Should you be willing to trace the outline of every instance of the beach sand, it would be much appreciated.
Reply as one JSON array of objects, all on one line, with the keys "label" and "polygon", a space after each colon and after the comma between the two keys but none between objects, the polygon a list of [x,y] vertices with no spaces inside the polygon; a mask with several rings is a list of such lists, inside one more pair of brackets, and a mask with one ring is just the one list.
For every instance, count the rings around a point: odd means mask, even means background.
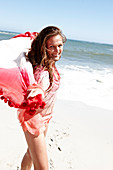
[{"label": "beach sand", "polygon": [[[57,99],[54,111],[53,118],[50,123],[47,135],[46,142],[47,140],[47,145],[49,164],[51,170],[113,170],[113,111],[103,109],[91,106],[85,104],[80,102],[61,100]],[[26,151],[27,147],[23,132],[17,119],[17,115],[16,110],[7,106],[1,100],[0,105],[1,118],[0,121],[0,170],[19,170],[20,168],[21,160],[23,156]]]}]

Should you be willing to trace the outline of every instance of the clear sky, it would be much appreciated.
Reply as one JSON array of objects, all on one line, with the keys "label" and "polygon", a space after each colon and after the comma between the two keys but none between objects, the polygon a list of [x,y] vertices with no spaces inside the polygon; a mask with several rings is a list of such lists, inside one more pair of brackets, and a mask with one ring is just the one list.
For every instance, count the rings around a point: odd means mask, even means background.
[{"label": "clear sky", "polygon": [[35,31],[39,32],[40,30],[46,26],[50,25],[54,25],[60,27],[66,36],[71,39],[80,40],[90,41],[94,42],[109,43],[113,44],[113,0],[18,0],[4,0],[0,1],[0,30],[4,30],[20,32],[31,31]]}]

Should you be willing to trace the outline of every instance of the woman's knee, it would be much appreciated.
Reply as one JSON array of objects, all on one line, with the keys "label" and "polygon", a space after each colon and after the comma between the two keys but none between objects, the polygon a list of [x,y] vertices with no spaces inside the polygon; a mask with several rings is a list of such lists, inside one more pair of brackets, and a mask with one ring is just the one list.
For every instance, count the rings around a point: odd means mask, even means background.
[{"label": "woman's knee", "polygon": [[28,147],[26,154],[26,156],[30,159],[32,159],[31,156],[29,148]]},{"label": "woman's knee", "polygon": [[42,161],[42,159],[38,159],[40,158],[36,156],[35,158],[33,157],[34,170],[49,170],[48,161],[49,160],[44,158],[44,156]]},{"label": "woman's knee", "polygon": [[37,164],[34,163],[34,170],[49,170],[49,169],[48,165],[47,165],[42,164],[44,165],[40,164],[35,163]]}]

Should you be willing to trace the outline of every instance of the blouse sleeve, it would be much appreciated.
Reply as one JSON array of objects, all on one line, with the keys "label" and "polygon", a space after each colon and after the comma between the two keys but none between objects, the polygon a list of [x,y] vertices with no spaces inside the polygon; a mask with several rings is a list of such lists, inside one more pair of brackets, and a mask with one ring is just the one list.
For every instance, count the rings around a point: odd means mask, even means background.
[{"label": "blouse sleeve", "polygon": [[[39,73],[41,72],[37,72],[37,75],[36,73],[38,80],[39,81],[36,81],[35,76],[34,72],[33,74],[33,69],[32,64],[28,61],[26,60],[25,55],[23,52],[19,57],[17,61],[18,66],[20,70],[20,72],[25,83],[27,87],[27,92],[24,97],[24,101],[23,102],[20,106],[21,109],[26,109],[27,113],[31,114],[35,114],[37,108],[38,109],[39,107],[43,109],[45,106],[45,102],[43,100],[44,95],[43,97],[44,94],[45,96],[45,82],[43,85],[42,81],[43,77],[42,79],[42,74]],[[30,94],[34,93],[33,94],[33,95]]]},{"label": "blouse sleeve", "polygon": [[[35,80],[33,70],[32,64],[28,61],[26,60],[25,53],[28,52],[28,48],[25,49],[27,46],[25,42],[26,41],[28,42],[28,47],[30,46],[32,40],[25,38],[24,37],[25,41],[22,43],[25,44],[25,47],[22,46],[22,49],[20,49],[21,44],[19,40],[18,44],[16,43],[16,39],[17,41],[22,38],[21,37],[19,38],[0,42],[0,50],[1,48],[0,54],[3,59],[3,62],[1,62],[0,67],[0,99],[4,101],[6,104],[7,102],[10,107],[14,107],[19,108],[25,99],[27,100],[26,96],[28,95],[29,91],[28,92],[29,87],[35,88],[39,88],[40,90],[44,91],[40,84]],[[39,98],[40,102],[39,103],[42,108],[44,105],[40,98],[41,94],[40,96],[36,97],[36,102]],[[19,53],[22,51],[23,51],[21,54]],[[11,60],[10,62],[9,64],[9,60]],[[12,45],[11,43],[12,41]]]}]

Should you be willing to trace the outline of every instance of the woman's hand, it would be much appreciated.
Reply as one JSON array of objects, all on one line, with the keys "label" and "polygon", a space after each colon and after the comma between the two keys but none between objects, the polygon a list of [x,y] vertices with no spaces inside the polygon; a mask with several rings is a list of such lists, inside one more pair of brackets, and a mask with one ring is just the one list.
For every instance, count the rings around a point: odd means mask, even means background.
[{"label": "woman's hand", "polygon": [[27,97],[27,98],[37,96],[38,94],[42,94],[42,98],[44,98],[44,91],[41,89],[37,87],[38,88],[28,89],[29,93]]},{"label": "woman's hand", "polygon": [[19,107],[19,108],[24,109],[25,109],[27,114],[32,115],[32,116],[35,115],[36,111],[38,108],[43,109],[44,109],[44,108],[46,104],[43,100],[45,92],[44,93],[43,89],[40,88],[42,87],[33,86],[31,87],[29,87],[27,91],[29,92],[24,96],[24,100],[20,106]]}]

